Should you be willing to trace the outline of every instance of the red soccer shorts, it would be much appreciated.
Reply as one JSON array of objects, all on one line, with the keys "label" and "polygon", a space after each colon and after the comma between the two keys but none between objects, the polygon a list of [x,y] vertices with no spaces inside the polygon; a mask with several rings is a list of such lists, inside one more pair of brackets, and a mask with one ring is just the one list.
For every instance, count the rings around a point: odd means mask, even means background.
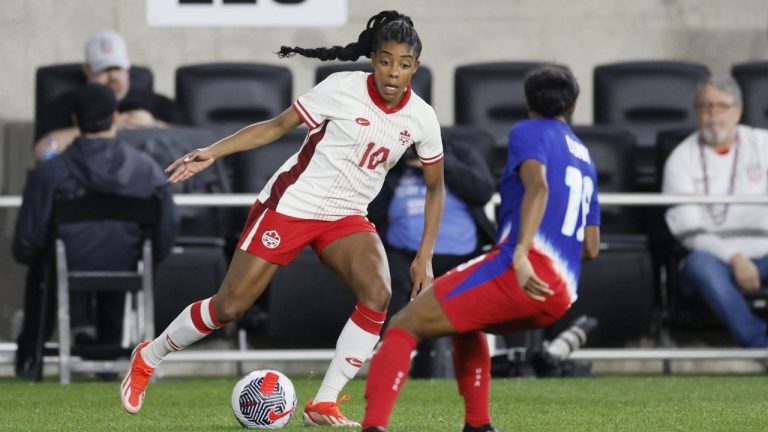
[{"label": "red soccer shorts", "polygon": [[483,330],[493,333],[506,333],[514,331],[529,330],[545,327],[553,323],[565,313],[570,306],[570,297],[565,283],[554,270],[551,260],[534,249],[529,254],[529,258],[536,274],[549,285],[554,294],[546,297],[546,301],[542,302],[530,298],[518,284],[512,266],[511,257],[497,248],[453,269],[436,280],[434,289],[438,300],[452,325],[460,333],[478,330]]},{"label": "red soccer shorts", "polygon": [[292,261],[301,251],[305,246],[310,245],[318,255],[328,245],[339,238],[352,234],[363,232],[369,232],[376,233],[374,225],[363,216],[348,216],[335,221],[321,221],[296,218],[280,214],[256,201],[252,207],[237,246],[240,249],[275,264],[286,265]]}]

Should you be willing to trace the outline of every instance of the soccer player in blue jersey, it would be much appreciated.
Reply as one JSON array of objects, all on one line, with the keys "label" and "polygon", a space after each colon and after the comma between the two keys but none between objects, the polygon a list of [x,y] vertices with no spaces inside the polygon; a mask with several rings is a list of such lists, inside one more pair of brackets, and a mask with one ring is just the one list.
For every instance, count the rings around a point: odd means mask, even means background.
[{"label": "soccer player in blue jersey", "polygon": [[501,206],[498,242],[493,250],[459,266],[437,280],[394,317],[371,364],[366,389],[367,404],[363,426],[363,432],[385,431],[397,397],[409,373],[411,353],[417,344],[427,339],[453,334],[453,362],[459,390],[465,402],[465,432],[493,432],[490,416],[490,356],[484,331],[501,333],[545,327],[559,319],[576,299],[581,260],[594,258],[598,255],[600,214],[596,186],[596,171],[587,149],[569,127],[568,122],[574,110],[579,88],[571,72],[562,67],[547,65],[534,70],[526,77],[525,90],[530,120],[521,121],[512,128],[509,137],[508,161],[500,184]]}]

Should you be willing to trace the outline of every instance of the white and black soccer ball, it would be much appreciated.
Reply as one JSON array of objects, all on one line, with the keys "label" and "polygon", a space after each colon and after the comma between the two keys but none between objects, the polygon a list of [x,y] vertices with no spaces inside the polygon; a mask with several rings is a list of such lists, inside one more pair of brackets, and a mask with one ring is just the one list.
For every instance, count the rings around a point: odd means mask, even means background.
[{"label": "white and black soccer ball", "polygon": [[276,370],[263,369],[251,372],[239,381],[234,387],[231,398],[233,412],[239,423],[245,428],[266,429],[278,429],[287,425],[295,413],[297,404],[297,396],[293,385],[288,377]]}]

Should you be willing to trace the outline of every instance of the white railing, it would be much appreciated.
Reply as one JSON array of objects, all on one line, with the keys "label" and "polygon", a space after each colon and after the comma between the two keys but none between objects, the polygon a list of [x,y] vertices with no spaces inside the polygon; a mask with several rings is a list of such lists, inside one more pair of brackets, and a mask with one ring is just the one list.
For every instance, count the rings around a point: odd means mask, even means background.
[{"label": "white railing", "polygon": [[[768,204],[768,195],[757,196],[751,195],[720,195],[698,196],[662,194],[654,193],[601,193],[600,198],[600,204],[610,206],[664,206],[680,204]],[[175,194],[174,200],[178,206],[203,207],[211,206],[218,207],[244,207],[251,206],[259,194]],[[0,208],[15,208],[21,205],[21,197],[17,195],[5,195],[0,197]],[[497,192],[486,206],[491,207],[500,204],[500,197]]]}]

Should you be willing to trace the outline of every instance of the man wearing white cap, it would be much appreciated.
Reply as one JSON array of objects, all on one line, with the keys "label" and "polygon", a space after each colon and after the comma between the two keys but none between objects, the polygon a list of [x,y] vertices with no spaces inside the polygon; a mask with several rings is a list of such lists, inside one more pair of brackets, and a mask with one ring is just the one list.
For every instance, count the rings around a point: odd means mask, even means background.
[{"label": "man wearing white cap", "polygon": [[[157,102],[168,99],[153,93],[136,89],[131,91],[129,70],[131,66],[125,42],[120,35],[112,31],[103,31],[92,36],[85,44],[85,61],[83,71],[87,81],[106,85],[114,91],[119,107],[118,128],[154,128],[167,126],[166,121],[178,120]],[[35,156],[37,160],[48,159],[55,156],[65,149],[79,135],[79,131],[72,121],[72,94],[65,94],[50,104],[46,114],[36,119],[35,134]],[[163,120],[156,119],[159,115]]]}]

